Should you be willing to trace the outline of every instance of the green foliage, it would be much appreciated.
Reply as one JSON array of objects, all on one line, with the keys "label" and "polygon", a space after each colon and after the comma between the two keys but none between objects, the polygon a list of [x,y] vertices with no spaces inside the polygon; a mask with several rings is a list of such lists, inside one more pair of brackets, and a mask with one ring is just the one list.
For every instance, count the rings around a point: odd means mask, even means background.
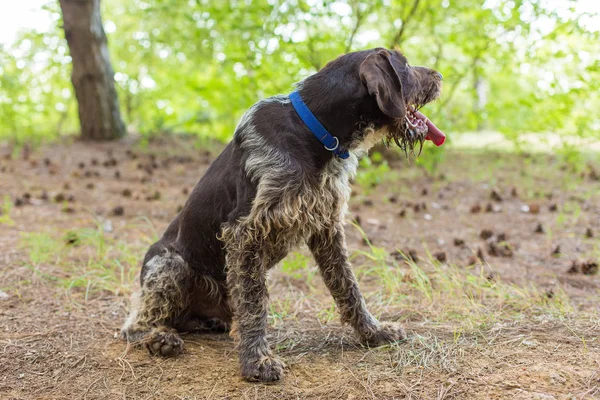
[{"label": "green foliage", "polygon": [[380,153],[375,152],[369,157],[362,157],[359,162],[360,167],[357,172],[356,179],[357,184],[362,188],[365,194],[369,193],[386,179],[389,178],[390,169],[386,160],[383,159]]},{"label": "green foliage", "polygon": [[36,267],[40,264],[55,261],[59,257],[62,246],[59,242],[54,239],[47,233],[33,232],[32,233],[22,234],[21,241],[21,247],[29,250],[29,262],[31,266]]},{"label": "green foliage", "polygon": [[312,259],[304,254],[297,252],[292,252],[282,261],[281,266],[281,270],[285,273],[295,278],[300,279],[304,277],[308,273],[308,280],[311,281],[315,273],[315,268],[310,269],[310,263]]},{"label": "green foliage", "polygon": [[10,217],[10,213],[12,209],[13,205],[13,204],[9,196],[4,196],[1,210],[0,211],[0,225],[5,224],[3,225],[12,226],[14,225],[14,220]]},{"label": "green foliage", "polygon": [[[26,266],[46,281],[53,281],[69,289],[78,289],[84,292],[84,299],[87,300],[90,293],[103,290],[115,293],[128,293],[131,289],[131,284],[135,279],[140,256],[139,251],[127,242],[116,239],[106,234],[101,224],[94,228],[86,228],[67,231],[57,239],[47,233],[39,232],[23,233],[20,242],[20,247],[28,251],[29,257]],[[43,264],[61,266],[57,270],[45,268],[48,272],[42,273],[40,268]]]},{"label": "green foliage", "polygon": [[[572,0],[553,8],[536,0],[455,1],[441,0],[253,0],[103,0],[102,9],[123,115],[130,129],[144,134],[177,131],[225,140],[231,137],[235,125],[249,105],[261,98],[291,91],[294,83],[317,70],[338,55],[350,51],[379,46],[400,47],[413,64],[434,67],[444,74],[445,89],[441,100],[425,108],[424,112],[446,131],[497,130],[516,140],[522,132],[554,132],[584,136],[598,135],[600,99],[599,31],[590,28],[592,19]],[[20,141],[50,137],[78,131],[77,107],[69,80],[70,58],[60,25],[61,17],[57,2],[49,1],[45,9],[54,26],[50,32],[23,32],[12,46],[0,49],[0,137]]]},{"label": "green foliage", "polygon": [[424,168],[428,174],[432,175],[436,172],[438,167],[443,160],[445,152],[443,147],[429,146],[429,148],[420,155],[416,160],[417,164]]},{"label": "green foliage", "polygon": [[574,145],[565,142],[561,147],[557,149],[557,153],[561,161],[575,169],[575,172],[581,172],[585,167],[585,159],[582,153],[578,147]]}]

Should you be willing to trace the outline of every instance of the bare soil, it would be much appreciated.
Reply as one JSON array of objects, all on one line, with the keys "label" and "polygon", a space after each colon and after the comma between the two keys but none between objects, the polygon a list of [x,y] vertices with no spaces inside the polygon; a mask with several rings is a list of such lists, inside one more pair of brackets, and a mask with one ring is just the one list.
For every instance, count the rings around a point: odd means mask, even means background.
[{"label": "bare soil", "polygon": [[[216,154],[220,146],[198,147],[191,138],[159,137],[148,142],[125,141],[109,144],[60,143],[36,148],[0,148],[0,221],[0,399],[206,399],[245,398],[268,399],[517,398],[524,399],[595,398],[600,396],[600,344],[598,338],[600,235],[600,165],[591,163],[576,170],[554,156],[449,150],[433,175],[401,158],[386,154],[392,172],[355,185],[347,229],[349,247],[369,308],[382,319],[402,322],[410,336],[407,342],[374,349],[359,346],[350,329],[339,324],[332,301],[311,263],[296,268],[293,259],[270,275],[272,309],[269,341],[288,366],[283,382],[271,385],[247,383],[240,378],[234,344],[227,335],[184,335],[184,354],[171,360],[152,357],[143,349],[131,348],[115,337],[126,315],[131,292],[136,289],[139,264],[148,245],[162,233]],[[416,263],[405,262],[399,250],[416,259]],[[365,233],[350,223],[353,219]]]}]

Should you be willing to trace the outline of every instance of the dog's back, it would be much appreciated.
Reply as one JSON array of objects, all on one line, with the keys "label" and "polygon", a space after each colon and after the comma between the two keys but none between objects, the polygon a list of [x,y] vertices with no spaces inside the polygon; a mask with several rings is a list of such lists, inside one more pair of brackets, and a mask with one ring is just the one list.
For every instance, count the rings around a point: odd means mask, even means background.
[{"label": "dog's back", "polygon": [[[194,188],[181,211],[172,222],[160,240],[151,246],[146,254],[141,275],[143,281],[147,262],[166,248],[174,250],[196,271],[207,274],[220,281],[225,281],[225,256],[223,245],[218,236],[224,223],[231,223],[249,213],[257,190],[257,175],[266,175],[276,155],[269,156],[265,150],[269,147],[275,148],[293,145],[294,140],[286,141],[293,133],[275,129],[255,129],[256,124],[272,124],[279,119],[288,118],[282,115],[282,105],[286,102],[278,96],[257,102],[245,113],[236,129],[234,138],[212,164]],[[283,126],[288,121],[280,121]]]}]

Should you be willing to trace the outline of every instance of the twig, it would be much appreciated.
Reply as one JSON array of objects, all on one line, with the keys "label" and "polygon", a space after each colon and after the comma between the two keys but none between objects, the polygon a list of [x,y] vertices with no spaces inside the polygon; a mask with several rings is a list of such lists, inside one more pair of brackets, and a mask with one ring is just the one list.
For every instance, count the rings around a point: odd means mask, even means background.
[{"label": "twig", "polygon": [[351,1],[351,7],[356,15],[355,25],[354,26],[349,38],[345,49],[345,53],[347,53],[351,50],[355,36],[362,23],[364,15],[369,15],[369,10],[363,14],[360,10],[360,5],[355,1]]},{"label": "twig", "polygon": [[309,38],[308,42],[307,40],[307,44],[309,51],[309,60],[311,64],[315,69],[318,72],[321,68],[320,62],[316,59],[315,55],[315,51],[313,45],[312,39]]},{"label": "twig", "polygon": [[493,40],[490,39],[482,48],[478,50],[474,57],[472,62],[459,76],[454,82],[451,88],[450,88],[448,96],[445,96],[440,108],[443,109],[449,102],[453,97],[459,85],[466,76],[474,69],[481,58],[485,52],[490,46]]},{"label": "twig", "polygon": [[211,391],[208,395],[206,399],[209,400],[210,400],[210,399],[216,388],[218,383],[218,380],[213,387]]},{"label": "twig", "polygon": [[125,359],[121,357],[120,356],[117,360],[120,365],[122,369],[122,371],[121,375],[118,380],[120,383],[125,373],[125,366],[126,364],[129,368],[131,372],[134,379],[135,380],[137,380],[134,370],[131,364]]},{"label": "twig", "polygon": [[402,24],[400,28],[390,43],[390,48],[400,45],[407,24],[411,21],[415,14],[417,10],[420,0],[414,0],[413,5],[411,9],[406,17],[402,18]]},{"label": "twig", "polygon": [[102,376],[91,383],[87,388],[82,397],[83,399],[87,398],[87,395],[89,391],[96,383],[102,379],[104,378]]}]

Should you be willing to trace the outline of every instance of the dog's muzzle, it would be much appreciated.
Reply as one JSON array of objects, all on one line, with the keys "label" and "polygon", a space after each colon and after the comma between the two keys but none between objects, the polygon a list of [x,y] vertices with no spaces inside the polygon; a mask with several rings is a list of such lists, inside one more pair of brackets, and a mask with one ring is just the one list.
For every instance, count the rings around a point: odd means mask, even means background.
[{"label": "dog's muzzle", "polygon": [[412,106],[407,108],[407,112],[405,118],[406,120],[407,130],[416,135],[421,137],[425,136],[425,140],[431,140],[436,146],[440,146],[444,143],[446,138],[445,134],[422,113]]}]

